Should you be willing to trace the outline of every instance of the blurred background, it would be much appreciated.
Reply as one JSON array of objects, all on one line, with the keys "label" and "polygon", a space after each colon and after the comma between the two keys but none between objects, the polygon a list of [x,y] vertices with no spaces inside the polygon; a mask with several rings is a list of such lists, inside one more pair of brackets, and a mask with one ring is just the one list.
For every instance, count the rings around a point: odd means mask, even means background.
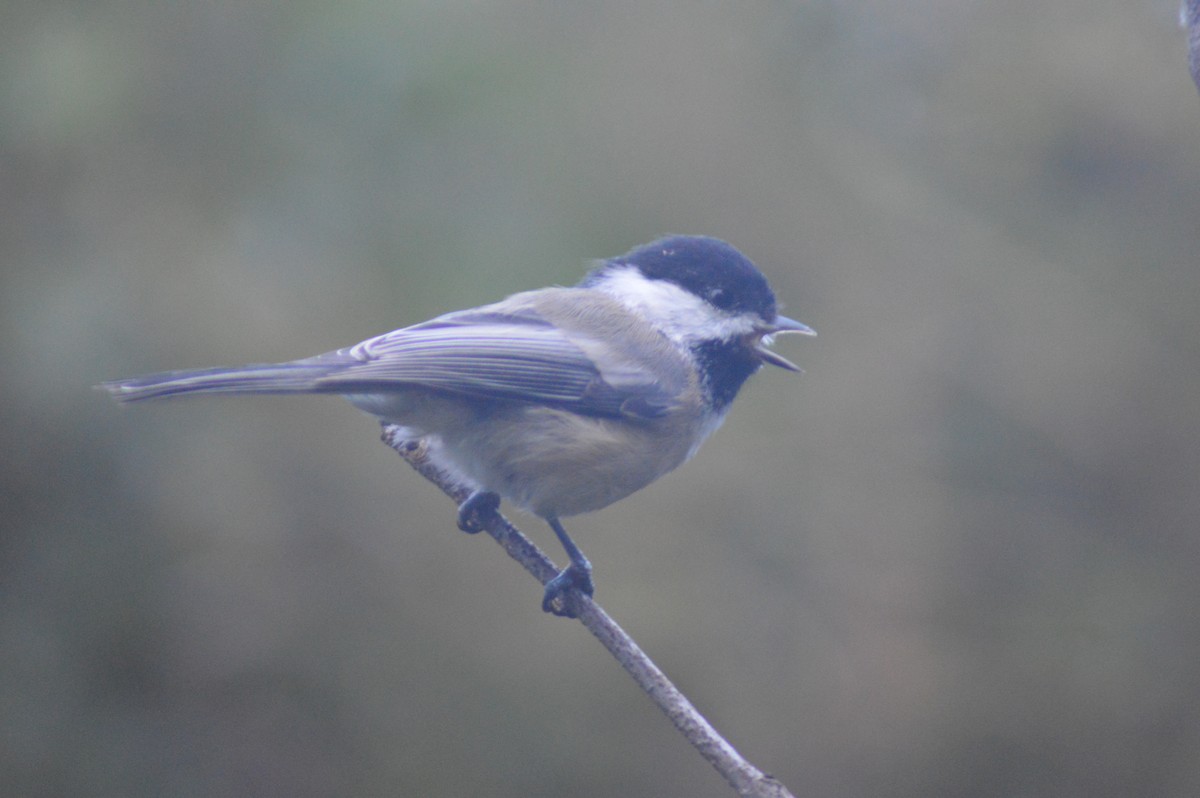
[{"label": "blurred background", "polygon": [[[576,282],[588,264],[668,232],[713,234],[735,243],[765,271],[790,314],[819,329],[820,338],[777,343],[807,374],[762,373],[747,386],[724,427],[692,463],[632,498],[568,525],[596,566],[597,597],[745,755],[802,796],[1189,796],[1200,794],[1200,112],[1173,0],[678,3],[422,2],[9,2],[0,11],[0,790],[5,796],[501,796],[728,795],[728,789],[581,627],[540,613],[540,588],[489,541],[457,532],[452,504],[379,443],[376,423],[334,398],[208,398],[119,409],[91,385],[150,370],[294,359],[531,287]],[[513,515],[559,561],[562,554],[542,522]]]}]

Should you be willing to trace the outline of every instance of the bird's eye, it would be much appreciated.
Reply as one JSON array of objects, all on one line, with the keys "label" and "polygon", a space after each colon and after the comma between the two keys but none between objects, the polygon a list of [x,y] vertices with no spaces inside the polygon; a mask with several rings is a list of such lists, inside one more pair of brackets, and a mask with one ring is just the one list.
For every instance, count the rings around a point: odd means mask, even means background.
[{"label": "bird's eye", "polygon": [[709,291],[707,295],[707,299],[710,303],[719,308],[727,309],[731,302],[729,292],[721,288],[714,288]]}]

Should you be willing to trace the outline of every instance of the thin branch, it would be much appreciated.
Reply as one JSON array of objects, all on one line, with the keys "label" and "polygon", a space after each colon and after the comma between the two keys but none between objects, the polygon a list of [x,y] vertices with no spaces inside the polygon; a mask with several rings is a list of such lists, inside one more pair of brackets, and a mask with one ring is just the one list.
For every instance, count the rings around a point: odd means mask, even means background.
[{"label": "thin branch", "polygon": [[1195,83],[1200,89],[1200,0],[1185,0],[1180,9],[1182,25],[1188,30],[1189,38],[1189,61],[1191,73]]},{"label": "thin branch", "polygon": [[[754,766],[738,753],[696,709],[618,624],[590,598],[579,596],[579,621],[601,642],[695,748],[724,777],[740,796],[755,798],[794,798],[783,784]],[[437,486],[459,505],[472,490],[455,480],[453,476],[433,463],[424,441],[407,439],[404,428],[385,424],[382,439],[419,473]],[[515,560],[519,563],[543,585],[559,572],[554,563],[515,527],[497,513],[484,530]]]}]

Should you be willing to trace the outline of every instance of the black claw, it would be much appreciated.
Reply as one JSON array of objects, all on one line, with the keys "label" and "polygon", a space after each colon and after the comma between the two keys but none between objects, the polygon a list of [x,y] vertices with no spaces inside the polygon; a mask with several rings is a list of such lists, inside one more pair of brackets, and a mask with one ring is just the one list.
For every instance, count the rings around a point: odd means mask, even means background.
[{"label": "black claw", "polygon": [[500,498],[497,493],[479,490],[474,492],[459,506],[458,511],[457,525],[461,530],[470,534],[475,534],[483,530],[497,513],[500,502]]},{"label": "black claw", "polygon": [[543,611],[562,617],[577,618],[580,612],[580,595],[593,596],[594,588],[590,566],[583,560],[583,564],[574,562],[546,583],[542,607]]}]

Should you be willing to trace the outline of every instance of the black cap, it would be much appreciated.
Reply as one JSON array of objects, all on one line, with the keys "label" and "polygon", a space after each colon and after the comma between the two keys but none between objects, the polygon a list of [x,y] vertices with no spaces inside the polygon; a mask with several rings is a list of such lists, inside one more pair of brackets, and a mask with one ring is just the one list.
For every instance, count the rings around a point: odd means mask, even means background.
[{"label": "black cap", "polygon": [[765,277],[752,262],[727,242],[712,237],[696,236],[668,236],[632,249],[627,253],[608,262],[610,266],[633,265],[646,277],[675,283],[718,308],[732,313],[753,312],[769,322],[774,320],[777,314],[775,297]]}]

